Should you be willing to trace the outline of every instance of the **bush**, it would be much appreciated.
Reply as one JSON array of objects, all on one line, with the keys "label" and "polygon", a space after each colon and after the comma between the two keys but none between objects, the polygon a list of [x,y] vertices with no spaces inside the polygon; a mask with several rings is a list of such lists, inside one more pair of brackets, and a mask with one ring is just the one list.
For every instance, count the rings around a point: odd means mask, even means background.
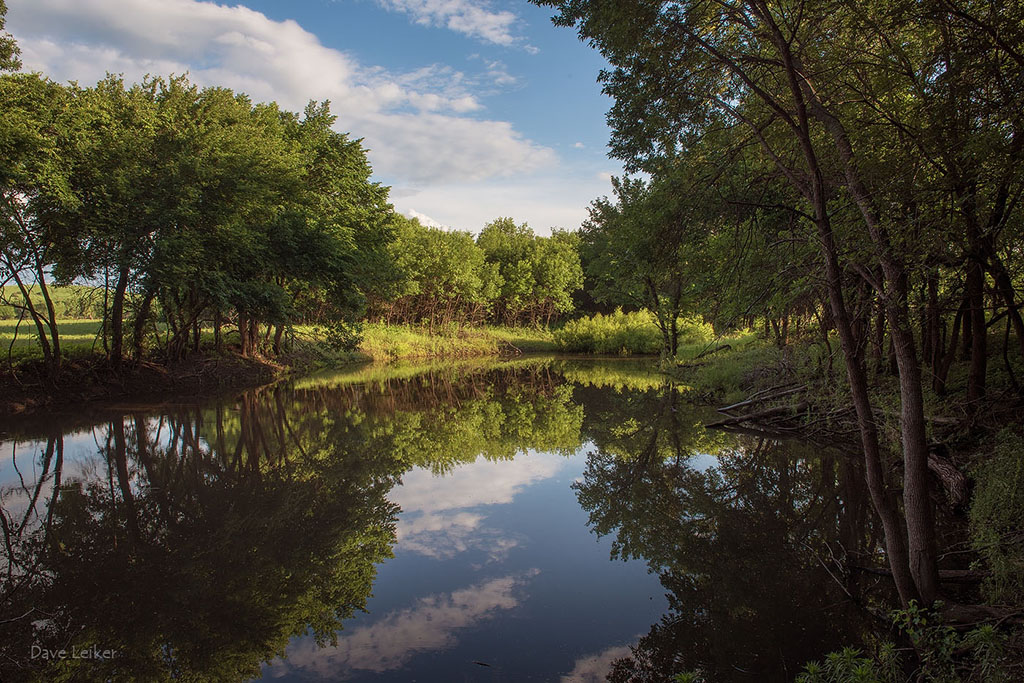
[{"label": "bush", "polygon": [[[634,354],[659,354],[663,347],[663,339],[652,312],[646,311],[625,313],[618,309],[606,316],[599,313],[591,317],[570,321],[553,334],[557,350],[573,352],[627,355]],[[706,343],[714,337],[712,326],[698,317],[679,318],[679,345]]]},{"label": "bush", "polygon": [[1021,521],[1024,517],[1024,438],[1007,428],[996,435],[994,449],[990,456],[982,459],[980,466],[975,470],[976,486],[970,513],[971,533],[974,545],[989,567],[991,574],[983,587],[988,601],[997,604],[1024,604],[1024,532],[1021,528]]},{"label": "bush", "polygon": [[[963,634],[943,622],[936,611],[921,608],[912,600],[908,609],[893,611],[891,615],[894,625],[912,641],[916,662],[908,651],[898,650],[892,642],[880,642],[873,653],[865,653],[850,647],[828,654],[823,661],[810,662],[796,679],[797,683],[898,683],[905,680],[914,680],[929,683],[946,683],[980,681],[987,683],[1013,680],[1007,666],[1006,648],[1007,638],[990,625],[983,625]],[[911,679],[903,671],[909,666],[916,667]],[[936,603],[936,610],[941,609],[941,603]]]},{"label": "bush", "polygon": [[334,352],[351,352],[356,350],[363,338],[362,325],[358,323],[352,323],[341,321],[332,321],[314,327],[314,336],[322,340]]}]

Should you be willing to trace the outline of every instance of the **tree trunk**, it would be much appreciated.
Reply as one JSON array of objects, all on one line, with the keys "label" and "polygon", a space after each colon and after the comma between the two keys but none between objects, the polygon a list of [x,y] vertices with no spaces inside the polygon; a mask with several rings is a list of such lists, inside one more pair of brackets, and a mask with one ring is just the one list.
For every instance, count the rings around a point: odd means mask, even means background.
[{"label": "tree trunk", "polygon": [[967,306],[967,300],[964,298],[954,317],[952,330],[948,342],[948,351],[939,359],[933,380],[933,390],[940,395],[946,395],[946,383],[951,366],[955,360],[960,338],[960,329]]},{"label": "tree trunk", "polygon": [[978,403],[984,398],[986,387],[987,345],[987,333],[985,317],[984,291],[985,279],[981,264],[974,258],[969,258],[967,266],[967,282],[966,286],[968,302],[970,338],[970,362],[968,378],[967,399],[974,409],[979,407]]},{"label": "tree trunk", "polygon": [[273,345],[273,350],[276,356],[282,353],[282,340],[284,332],[284,324],[278,324],[275,329]]},{"label": "tree trunk", "polygon": [[222,313],[219,307],[214,310],[213,326],[214,330],[215,349],[218,354],[222,351],[222,335],[221,331],[222,321]]},{"label": "tree trunk", "polygon": [[1024,320],[1021,315],[1016,301],[1015,290],[1010,276],[998,255],[993,252],[988,256],[986,264],[987,269],[995,282],[996,288],[999,294],[1003,299],[1007,307],[1007,314],[1016,334],[1020,353],[1024,358]]},{"label": "tree trunk", "polygon": [[926,354],[926,360],[934,375],[942,352],[942,341],[940,337],[940,315],[938,301],[938,275],[935,269],[929,270],[927,285],[927,303],[926,314],[930,354]]},{"label": "tree trunk", "polygon": [[111,329],[111,337],[110,356],[114,367],[120,367],[123,357],[124,321],[124,306],[128,282],[129,271],[127,265],[122,265],[119,270],[111,305],[110,319]]},{"label": "tree trunk", "polygon": [[250,322],[247,314],[243,310],[238,310],[238,326],[241,346],[240,350],[242,357],[249,357],[252,352],[251,347],[251,339],[249,331]]},{"label": "tree trunk", "polygon": [[809,95],[815,115],[832,137],[846,177],[846,185],[859,209],[877,253],[888,291],[879,293],[883,298],[898,365],[901,402],[901,432],[904,461],[904,501],[911,573],[922,601],[928,606],[936,599],[938,590],[937,557],[933,512],[928,487],[927,446],[920,369],[913,337],[909,324],[906,271],[894,255],[889,237],[879,218],[870,193],[860,180],[853,149],[842,122],[824,107],[812,91]]},{"label": "tree trunk", "polygon": [[150,286],[146,291],[133,324],[133,355],[136,360],[141,359],[143,351],[144,328],[148,320],[153,299],[155,295],[155,289]]}]

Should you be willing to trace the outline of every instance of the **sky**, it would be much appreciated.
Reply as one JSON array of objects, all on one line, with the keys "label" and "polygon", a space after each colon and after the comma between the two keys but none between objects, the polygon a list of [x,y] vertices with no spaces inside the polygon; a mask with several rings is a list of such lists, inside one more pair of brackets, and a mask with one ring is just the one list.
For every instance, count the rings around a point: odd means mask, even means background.
[{"label": "sky", "polygon": [[577,229],[593,199],[611,193],[610,176],[622,174],[621,164],[606,157],[609,132],[604,119],[612,101],[601,93],[596,75],[606,64],[598,53],[578,40],[574,30],[552,26],[551,11],[520,0],[248,0],[236,5],[196,0],[8,0],[7,29],[19,41],[24,71],[38,71],[57,81],[92,85],[108,73],[122,74],[131,83],[149,75],[187,74],[200,86],[224,86],[297,112],[310,100],[330,100],[338,131],[363,139],[377,181],[389,186],[395,209],[428,225],[477,232],[492,219],[508,215],[545,235],[554,227]]}]

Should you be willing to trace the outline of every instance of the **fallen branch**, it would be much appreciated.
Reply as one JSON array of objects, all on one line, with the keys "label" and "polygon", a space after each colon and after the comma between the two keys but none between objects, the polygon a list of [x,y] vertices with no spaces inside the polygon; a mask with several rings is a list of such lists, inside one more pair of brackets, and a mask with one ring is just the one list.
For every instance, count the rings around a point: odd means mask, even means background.
[{"label": "fallen branch", "polygon": [[766,394],[762,391],[755,394],[743,401],[717,409],[718,412],[726,413],[738,408],[779,398],[806,390],[806,384],[796,387],[783,390],[776,393]]},{"label": "fallen branch", "polygon": [[731,350],[732,346],[729,344],[724,344],[724,345],[717,347],[713,349],[706,350],[697,355],[694,359],[699,359],[713,354],[723,350]]},{"label": "fallen branch", "polygon": [[967,501],[967,480],[964,474],[953,464],[951,460],[939,454],[933,449],[929,449],[927,463],[928,469],[938,477],[943,486],[948,504],[955,509],[960,507]]},{"label": "fallen branch", "polygon": [[754,422],[768,418],[782,416],[791,416],[804,410],[810,405],[806,401],[793,405],[779,406],[739,416],[731,417],[717,422],[706,424],[706,428],[712,428],[736,425],[746,422]]}]

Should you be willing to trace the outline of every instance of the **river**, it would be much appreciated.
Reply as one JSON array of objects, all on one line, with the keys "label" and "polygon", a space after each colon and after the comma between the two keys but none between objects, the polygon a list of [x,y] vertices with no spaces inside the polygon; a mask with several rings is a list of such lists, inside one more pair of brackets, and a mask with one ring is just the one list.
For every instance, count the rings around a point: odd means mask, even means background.
[{"label": "river", "polygon": [[806,662],[864,639],[875,627],[860,605],[885,591],[880,578],[847,573],[848,557],[878,553],[878,540],[855,460],[832,448],[705,429],[715,412],[689,402],[690,389],[667,382],[648,361],[525,358],[428,365],[371,365],[327,373],[215,400],[155,405],[94,406],[0,425],[0,495],[5,533],[0,565],[0,680],[523,681],[663,680],[671,674],[700,669],[708,680],[791,681]]}]

